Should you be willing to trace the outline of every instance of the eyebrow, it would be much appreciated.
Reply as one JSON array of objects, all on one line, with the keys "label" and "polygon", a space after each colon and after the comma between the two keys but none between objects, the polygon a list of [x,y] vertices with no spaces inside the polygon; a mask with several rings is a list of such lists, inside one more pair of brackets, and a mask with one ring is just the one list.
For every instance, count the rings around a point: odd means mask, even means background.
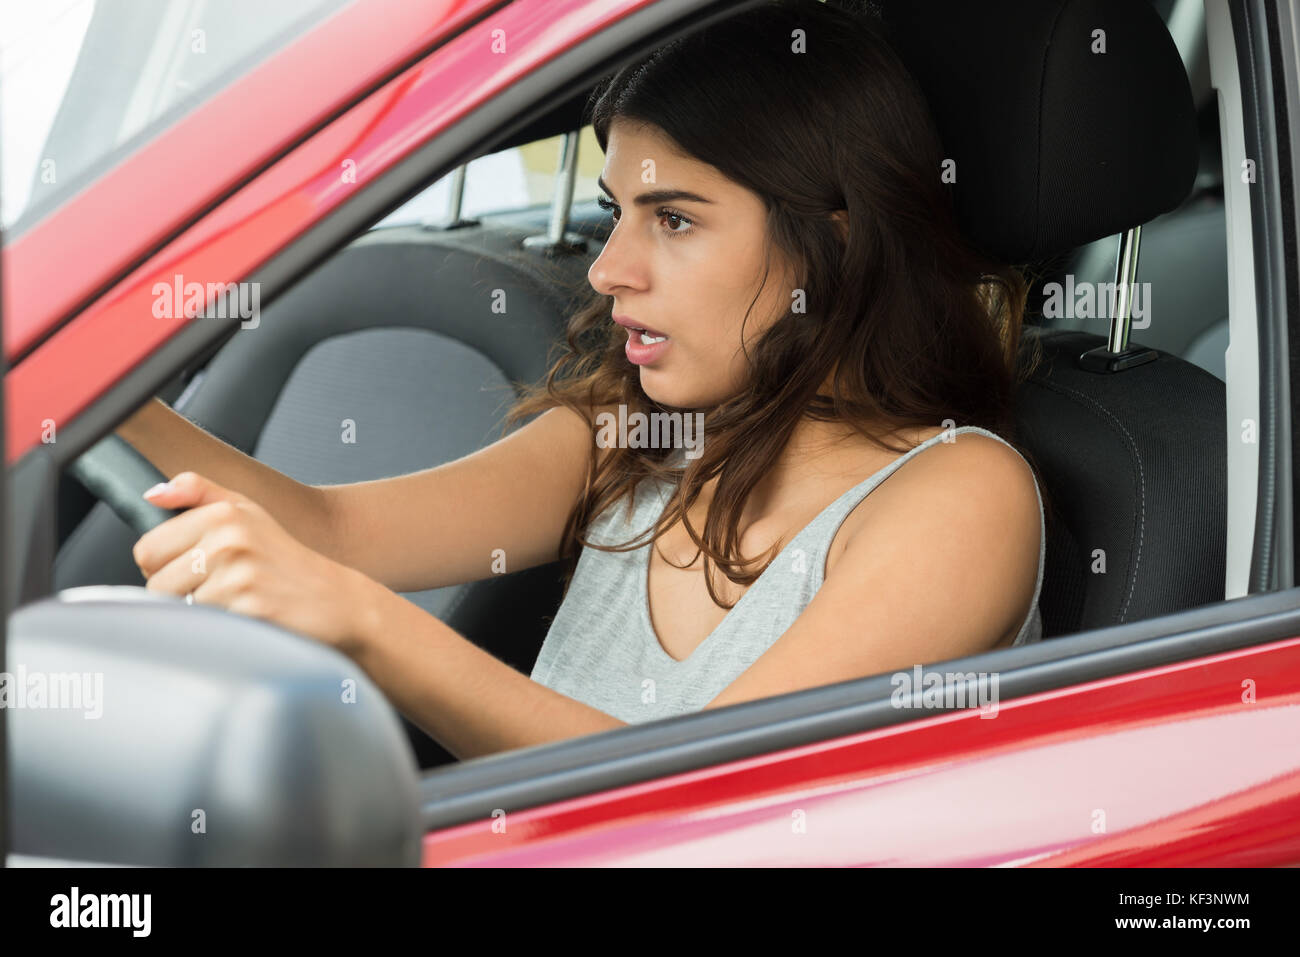
[{"label": "eyebrow", "polygon": [[[680,190],[657,190],[639,194],[634,201],[634,205],[644,206],[667,202],[680,201],[695,202],[710,205],[712,201],[692,192]],[[614,195],[600,175],[596,180],[598,185],[610,197],[614,199]]]}]

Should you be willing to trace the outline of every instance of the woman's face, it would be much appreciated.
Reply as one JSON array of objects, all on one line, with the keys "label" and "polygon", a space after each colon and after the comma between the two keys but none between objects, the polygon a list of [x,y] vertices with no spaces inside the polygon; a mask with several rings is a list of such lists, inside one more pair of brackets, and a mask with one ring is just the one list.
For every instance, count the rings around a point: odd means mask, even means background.
[{"label": "woman's face", "polygon": [[615,228],[587,275],[595,291],[613,298],[613,318],[654,332],[652,338],[667,337],[665,342],[644,345],[641,333],[629,331],[628,361],[639,365],[641,386],[651,399],[668,406],[691,409],[711,407],[743,390],[748,374],[742,345],[751,352],[759,336],[790,308],[792,275],[776,250],[764,284],[766,212],[760,196],[727,179],[713,167],[684,155],[659,129],[616,119],[611,123],[601,183],[612,199]]}]

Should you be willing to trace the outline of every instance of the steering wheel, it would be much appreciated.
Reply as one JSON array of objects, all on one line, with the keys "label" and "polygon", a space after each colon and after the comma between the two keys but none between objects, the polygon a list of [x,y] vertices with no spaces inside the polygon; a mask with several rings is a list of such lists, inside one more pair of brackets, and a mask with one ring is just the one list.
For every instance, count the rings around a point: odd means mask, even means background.
[{"label": "steering wheel", "polygon": [[180,514],[184,509],[167,509],[154,505],[141,497],[143,492],[155,484],[167,481],[166,477],[132,446],[114,432],[110,434],[77,458],[68,468],[69,472],[140,536],[170,518]]}]

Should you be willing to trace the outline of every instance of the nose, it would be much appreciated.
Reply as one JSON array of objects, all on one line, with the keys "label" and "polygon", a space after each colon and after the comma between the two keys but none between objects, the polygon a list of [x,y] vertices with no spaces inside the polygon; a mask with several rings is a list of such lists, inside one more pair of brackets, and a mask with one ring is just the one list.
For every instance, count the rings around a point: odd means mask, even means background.
[{"label": "nose", "polygon": [[645,257],[634,249],[631,234],[619,228],[620,224],[616,224],[600,253],[588,270],[588,280],[593,289],[601,295],[614,296],[621,290],[642,290],[646,287],[647,279],[645,267]]}]

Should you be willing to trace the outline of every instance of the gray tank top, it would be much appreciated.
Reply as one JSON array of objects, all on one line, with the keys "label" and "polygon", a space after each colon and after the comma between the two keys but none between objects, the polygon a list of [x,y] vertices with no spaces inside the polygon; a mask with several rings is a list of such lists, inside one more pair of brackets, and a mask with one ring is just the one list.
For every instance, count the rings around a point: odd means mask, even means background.
[{"label": "gray tank top", "polygon": [[[626,722],[639,723],[700,710],[751,665],[791,626],[823,584],[828,549],[843,520],[867,495],[907,460],[944,438],[946,431],[921,443],[839,497],[789,541],[708,636],[688,657],[678,662],[662,649],[649,618],[646,586],[651,545],[620,553],[583,547],[567,593],[551,625],[532,672],[531,679]],[[589,523],[587,538],[604,545],[623,545],[649,532],[674,492],[672,484],[645,481],[636,488],[630,520],[625,499],[615,502]],[[1013,645],[1019,646],[1042,639],[1042,623],[1038,605],[1045,560],[1045,524],[1042,501],[1035,477],[1040,509],[1040,550],[1037,577],[1031,607]],[[962,426],[951,432],[979,432],[1011,446],[993,432],[974,426]]]}]

